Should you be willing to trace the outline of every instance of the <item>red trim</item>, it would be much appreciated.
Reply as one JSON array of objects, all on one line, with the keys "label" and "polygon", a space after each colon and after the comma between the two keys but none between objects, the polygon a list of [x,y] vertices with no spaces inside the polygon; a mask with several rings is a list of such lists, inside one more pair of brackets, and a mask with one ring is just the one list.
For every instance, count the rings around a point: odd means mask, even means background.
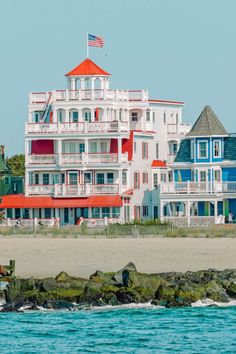
[{"label": "red trim", "polygon": [[167,103],[171,104],[184,105],[184,102],[180,101],[163,100],[154,99],[149,99],[149,102],[154,102],[166,104],[165,103],[169,104]]},{"label": "red trim", "polygon": [[122,199],[120,195],[109,196],[105,195],[93,196],[85,198],[57,198],[57,199],[50,197],[43,196],[35,197],[27,197],[23,195],[6,195],[8,196],[3,196],[0,205],[0,209],[11,208],[53,208],[76,207],[122,207]]}]

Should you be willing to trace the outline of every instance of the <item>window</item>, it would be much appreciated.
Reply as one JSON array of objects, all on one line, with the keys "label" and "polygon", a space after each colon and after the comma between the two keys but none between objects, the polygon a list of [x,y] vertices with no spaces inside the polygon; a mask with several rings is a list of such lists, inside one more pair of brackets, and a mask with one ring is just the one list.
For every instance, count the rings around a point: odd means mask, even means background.
[{"label": "window", "polygon": [[49,185],[49,174],[43,174],[43,185]]},{"label": "window", "polygon": [[150,116],[151,118],[150,110],[147,110],[146,113],[146,121],[149,122],[150,122]]},{"label": "window", "polygon": [[178,144],[176,143],[172,143],[170,146],[170,151],[171,155],[176,155],[177,153],[178,148]]},{"label": "window", "polygon": [[218,141],[214,141],[214,158],[219,158],[221,156],[220,145],[220,140],[216,140]]},{"label": "window", "polygon": [[159,159],[159,143],[156,143],[156,159]]},{"label": "window", "polygon": [[138,172],[134,172],[134,188],[136,189],[140,189],[140,173]]},{"label": "window", "polygon": [[155,121],[155,112],[152,112],[152,117],[154,123]]},{"label": "window", "polygon": [[29,219],[29,209],[28,208],[24,208],[23,211],[23,219]]},{"label": "window", "polygon": [[72,114],[72,121],[73,123],[77,123],[78,121],[78,111],[73,111]]},{"label": "window", "polygon": [[122,172],[122,185],[127,185],[127,173],[126,172]]},{"label": "window", "polygon": [[102,173],[97,173],[96,178],[96,183],[99,184],[104,184],[104,174]]},{"label": "window", "polygon": [[176,114],[176,124],[180,123],[179,122],[179,117],[177,112]]},{"label": "window", "polygon": [[142,145],[142,158],[144,159],[148,159],[148,143],[147,142],[143,142]]},{"label": "window", "polygon": [[120,216],[120,208],[118,207],[112,207],[112,218],[119,218]]},{"label": "window", "polygon": [[200,171],[200,182],[206,182],[206,171]]},{"label": "window", "polygon": [[161,182],[166,182],[166,173],[161,173]]},{"label": "window", "polygon": [[79,143],[79,153],[81,153],[85,152],[85,144],[83,143]]},{"label": "window", "polygon": [[61,176],[61,183],[64,184],[65,182],[65,176],[64,172]]},{"label": "window", "polygon": [[53,179],[53,184],[58,184],[59,182],[59,175],[55,174],[57,175],[53,175],[52,177]]},{"label": "window", "polygon": [[15,218],[17,219],[21,217],[21,209],[20,208],[16,208],[15,211]]},{"label": "window", "polygon": [[143,172],[143,182],[144,184],[148,183],[148,173],[147,172]]},{"label": "window", "polygon": [[91,172],[84,172],[84,184],[91,183]]},{"label": "window", "polygon": [[134,121],[138,121],[138,113],[136,112],[131,112],[131,120]]},{"label": "window", "polygon": [[166,112],[164,112],[163,115],[163,123],[166,124]]},{"label": "window", "polygon": [[136,153],[137,144],[138,143],[134,142],[134,153]]},{"label": "window", "polygon": [[110,208],[108,207],[103,207],[102,210],[102,218],[107,217],[109,218],[110,216]]},{"label": "window", "polygon": [[78,174],[75,172],[71,172],[73,173],[69,173],[69,185],[77,185],[78,183]]},{"label": "window", "polygon": [[107,184],[113,184],[114,182],[114,173],[110,173],[112,172],[108,173],[107,174]]},{"label": "window", "polygon": [[7,209],[7,218],[12,218],[12,209]]},{"label": "window", "polygon": [[97,142],[90,142],[90,151],[88,152],[93,153],[97,153]]},{"label": "window", "polygon": [[101,153],[105,153],[108,152],[107,147],[107,143],[105,142],[101,142],[101,146],[100,144],[101,149]]},{"label": "window", "polygon": [[45,217],[46,219],[50,219],[51,217],[51,209],[49,208],[45,208]]},{"label": "window", "polygon": [[157,219],[158,217],[158,206],[156,205],[154,205],[153,214],[154,219]]},{"label": "window", "polygon": [[96,207],[93,207],[92,210],[92,218],[100,218],[100,208]]},{"label": "window", "polygon": [[158,188],[158,173],[153,173],[153,188],[156,189]]},{"label": "window", "polygon": [[215,181],[218,181],[218,183],[221,179],[221,171],[219,170],[215,170],[214,173],[214,177]]},{"label": "window", "polygon": [[39,174],[35,174],[34,178],[35,180],[35,185],[38,185],[39,183]]},{"label": "window", "polygon": [[91,122],[91,112],[89,111],[85,111],[84,114],[84,120],[88,122]]},{"label": "window", "polygon": [[199,156],[197,157],[201,158],[205,158],[209,157],[207,155],[207,142],[205,141],[199,141],[198,144],[198,154]]},{"label": "window", "polygon": [[143,217],[148,217],[148,206],[147,205],[143,205]]}]

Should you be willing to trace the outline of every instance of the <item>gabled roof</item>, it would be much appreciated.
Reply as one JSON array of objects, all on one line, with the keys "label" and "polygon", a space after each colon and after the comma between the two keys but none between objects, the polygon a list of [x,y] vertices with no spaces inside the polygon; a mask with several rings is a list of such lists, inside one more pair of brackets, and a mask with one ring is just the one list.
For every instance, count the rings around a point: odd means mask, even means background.
[{"label": "gabled roof", "polygon": [[228,134],[226,130],[216,115],[213,111],[209,105],[205,106],[197,120],[190,131],[187,135],[188,136],[219,136],[227,136]]},{"label": "gabled roof", "polygon": [[65,75],[66,76],[92,76],[90,75],[99,76],[108,76],[112,75],[110,74],[104,70],[94,63],[91,59],[87,58],[85,60],[72,70]]},{"label": "gabled roof", "polygon": [[166,162],[161,160],[153,160],[151,166],[152,167],[167,167],[166,164]]},{"label": "gabled roof", "polygon": [[191,158],[190,143],[190,139],[185,139],[181,141],[179,149],[176,157],[174,162],[191,162]]}]

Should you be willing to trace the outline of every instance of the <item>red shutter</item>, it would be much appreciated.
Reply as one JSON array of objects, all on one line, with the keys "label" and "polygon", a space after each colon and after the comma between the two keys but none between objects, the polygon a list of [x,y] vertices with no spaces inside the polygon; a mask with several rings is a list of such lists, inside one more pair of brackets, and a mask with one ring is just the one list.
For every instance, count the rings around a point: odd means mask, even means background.
[{"label": "red shutter", "polygon": [[145,176],[144,171],[142,175],[143,175],[143,181],[141,182],[145,183]]}]

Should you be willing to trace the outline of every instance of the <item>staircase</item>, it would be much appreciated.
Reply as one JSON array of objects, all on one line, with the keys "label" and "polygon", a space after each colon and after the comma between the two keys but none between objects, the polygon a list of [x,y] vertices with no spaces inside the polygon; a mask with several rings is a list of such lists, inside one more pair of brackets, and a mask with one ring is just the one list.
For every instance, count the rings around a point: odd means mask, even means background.
[{"label": "staircase", "polygon": [[47,102],[43,110],[44,111],[43,116],[42,116],[40,121],[42,122],[40,123],[49,123],[50,121],[50,117],[52,110],[52,105],[49,103],[51,102],[52,92],[50,92],[49,95]]}]

